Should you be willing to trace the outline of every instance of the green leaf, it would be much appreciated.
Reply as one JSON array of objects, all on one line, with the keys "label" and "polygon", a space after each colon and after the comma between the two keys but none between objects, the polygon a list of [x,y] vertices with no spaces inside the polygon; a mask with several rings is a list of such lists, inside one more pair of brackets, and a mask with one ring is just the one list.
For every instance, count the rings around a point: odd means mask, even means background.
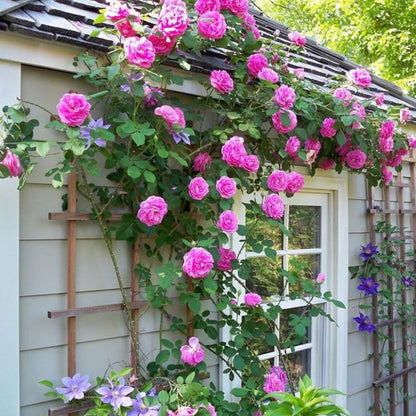
[{"label": "green leaf", "polygon": [[167,404],[169,401],[169,395],[167,391],[163,390],[161,390],[158,395],[158,399],[161,404]]},{"label": "green leaf", "polygon": [[159,285],[161,288],[166,290],[167,289],[171,287],[173,283],[173,279],[171,275],[164,274],[159,276]]},{"label": "green leaf", "polygon": [[287,127],[291,125],[291,121],[289,115],[287,113],[283,112],[282,114],[281,112],[280,118],[282,125]]},{"label": "green leaf", "polygon": [[118,73],[119,73],[120,69],[120,65],[116,64],[117,65],[114,65],[107,67],[107,77],[109,81],[113,80]]},{"label": "green leaf", "polygon": [[42,157],[45,157],[48,153],[50,149],[50,146],[48,142],[37,142],[36,145],[36,150],[38,154]]},{"label": "green leaf", "polygon": [[244,369],[245,363],[244,359],[239,355],[234,356],[233,365],[234,366],[236,370],[242,371]]},{"label": "green leaf", "polygon": [[342,130],[338,131],[336,138],[337,143],[341,146],[345,144],[346,142],[346,138],[344,133]]},{"label": "green leaf", "polygon": [[134,179],[135,179],[139,178],[142,174],[142,169],[134,165],[128,167],[127,172],[128,176],[129,176]]},{"label": "green leaf", "polygon": [[142,146],[145,142],[145,137],[141,132],[137,132],[133,134],[131,136],[134,142],[138,147]]},{"label": "green leaf", "polygon": [[62,187],[63,185],[63,178],[61,173],[57,173],[53,178],[52,182],[52,186],[57,189]]},{"label": "green leaf", "polygon": [[87,100],[98,99],[103,97],[109,93],[109,91],[108,90],[104,90],[87,96]]},{"label": "green leaf", "polygon": [[201,303],[198,297],[190,297],[188,300],[188,305],[191,311],[198,314],[201,308]]},{"label": "green leaf", "polygon": [[248,393],[248,389],[244,388],[233,388],[230,393],[237,397],[243,397],[247,395]]},{"label": "green leaf", "polygon": [[169,156],[169,151],[164,148],[160,147],[161,148],[158,148],[157,152],[159,157],[163,158],[164,159],[168,158]]},{"label": "green leaf", "polygon": [[164,363],[169,360],[170,356],[171,355],[169,350],[163,350],[159,352],[155,360],[156,364],[160,365]]},{"label": "green leaf", "polygon": [[135,96],[141,98],[143,98],[145,95],[144,90],[142,84],[135,82],[130,85],[131,93]]},{"label": "green leaf", "polygon": [[146,170],[144,172],[144,177],[146,181],[146,182],[151,183],[155,183],[156,181],[156,176],[151,172],[152,171]]},{"label": "green leaf", "polygon": [[354,116],[341,116],[341,121],[344,125],[345,126],[349,126],[353,123],[355,119],[354,120]]},{"label": "green leaf", "polygon": [[52,389],[53,387],[53,383],[49,380],[42,380],[38,382],[40,384]]},{"label": "green leaf", "polygon": [[2,164],[0,164],[0,178],[6,178],[10,176],[10,172],[8,168]]}]

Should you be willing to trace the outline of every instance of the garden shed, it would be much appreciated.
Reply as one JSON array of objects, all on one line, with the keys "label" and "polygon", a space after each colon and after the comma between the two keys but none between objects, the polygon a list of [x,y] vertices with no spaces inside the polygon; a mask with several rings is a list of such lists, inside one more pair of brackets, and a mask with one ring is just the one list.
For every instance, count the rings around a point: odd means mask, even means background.
[{"label": "garden shed", "polygon": [[[0,366],[8,379],[0,385],[0,399],[5,416],[38,416],[48,414],[48,410],[59,405],[43,395],[46,389],[37,383],[45,378],[58,384],[61,377],[74,370],[94,376],[102,375],[105,368],[116,363],[130,363],[130,345],[122,314],[121,299],[101,234],[81,201],[63,211],[61,197],[68,192],[68,184],[58,191],[50,186],[51,179],[43,174],[52,167],[53,161],[40,159],[23,190],[19,191],[16,177],[0,180],[0,246],[1,274],[0,311],[2,316],[0,350]],[[346,397],[336,399],[355,416],[379,415],[371,409],[376,396],[381,402],[388,396],[395,403],[396,415],[416,414],[416,401],[412,396],[416,388],[415,325],[411,319],[403,332],[393,311],[387,318],[394,334],[390,351],[406,349],[407,361],[397,355],[394,368],[384,372],[382,354],[374,368],[374,350],[380,347],[374,335],[359,330],[354,320],[363,301],[357,288],[357,279],[350,280],[349,267],[361,264],[362,247],[378,242],[374,227],[380,220],[399,227],[399,232],[384,231],[383,237],[394,239],[404,234],[406,252],[412,249],[416,231],[416,205],[415,156],[405,158],[402,171],[396,174],[391,184],[380,189],[368,187],[365,175],[317,169],[313,177],[306,177],[303,190],[285,201],[288,212],[288,224],[303,234],[294,246],[282,237],[281,256],[283,265],[291,257],[307,258],[313,270],[326,274],[325,289],[332,292],[332,297],[346,305],[346,309],[329,307],[337,325],[327,325],[319,321],[311,329],[307,341],[296,347],[292,361],[295,372],[308,372],[316,383],[346,392]],[[74,57],[85,51],[103,56],[117,39],[105,32],[90,38],[97,12],[106,4],[90,0],[3,0],[0,4],[0,105],[12,105],[19,99],[29,103],[31,114],[44,124],[50,121],[40,107],[54,111],[61,96],[70,90],[88,93],[88,87],[83,80],[72,76],[84,68],[73,66]],[[305,47],[295,52],[288,70],[304,69],[305,78],[315,85],[324,86],[329,77],[342,76],[359,65],[307,38]],[[168,87],[174,96],[189,102],[206,93],[195,77],[207,77],[211,69],[229,69],[221,49],[211,49],[201,56],[189,53],[180,56],[192,66],[183,84]],[[416,99],[408,96],[398,87],[373,75],[370,87],[354,92],[359,99],[369,99],[377,94],[385,94],[384,107],[408,108],[412,116],[405,128],[409,134],[416,134]],[[139,317],[140,349],[145,360],[152,360],[158,352],[160,322],[158,312],[148,312]],[[264,16],[260,10],[255,8],[251,10],[262,35],[286,47],[290,44],[287,27]],[[126,285],[130,285],[136,259],[145,243],[132,249],[123,242],[116,241],[114,247]],[[210,376],[226,394],[237,385],[222,374],[227,368],[210,354],[206,359]],[[254,275],[261,257],[253,248],[244,252]],[[240,224],[245,224],[244,195],[236,199],[234,208]],[[36,133],[43,140],[54,140],[55,131],[40,129]],[[266,295],[270,294],[267,285],[259,278],[253,286]],[[139,312],[146,307],[145,298],[139,294],[133,299]],[[412,288],[401,298],[405,304],[413,305],[414,297]],[[277,351],[265,350],[260,353],[269,361],[277,359]],[[173,62],[167,62],[175,72],[183,74],[185,70]],[[219,333],[221,340],[226,340],[229,334],[225,329]],[[238,250],[240,241],[236,238],[229,243]],[[301,304],[291,304],[287,310],[301,308]],[[307,172],[306,166],[298,166],[299,172]],[[74,276],[68,286],[68,275]]]}]

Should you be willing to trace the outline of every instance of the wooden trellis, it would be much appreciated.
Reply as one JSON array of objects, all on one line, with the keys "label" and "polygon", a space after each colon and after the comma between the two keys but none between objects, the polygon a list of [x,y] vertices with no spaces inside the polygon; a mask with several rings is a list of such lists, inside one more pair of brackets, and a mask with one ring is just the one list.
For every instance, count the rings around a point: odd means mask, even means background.
[{"label": "wooden trellis", "polygon": [[[388,386],[388,410],[390,416],[411,416],[410,404],[412,393],[410,387],[410,374],[416,370],[416,364],[410,360],[412,344],[410,346],[408,336],[414,328],[413,319],[398,318],[395,314],[394,304],[387,307],[388,317],[380,322],[378,318],[379,307],[377,301],[377,297],[373,295],[372,300],[372,319],[377,329],[386,330],[388,337],[388,351],[393,352],[399,347],[402,351],[402,356],[399,361],[394,353],[388,355],[388,374],[381,376],[382,370],[381,342],[376,332],[373,333],[372,341],[373,357],[373,383],[374,401],[373,416],[379,416],[386,413],[382,403],[382,388]],[[413,156],[404,160],[408,163],[409,177],[405,182],[402,171],[398,173],[391,185],[383,188],[383,197],[382,207],[376,206],[375,191],[372,187],[368,187],[368,212],[370,235],[370,241],[372,245],[376,244],[375,226],[377,221],[382,219],[388,225],[394,225],[398,227],[399,235],[385,235],[385,238],[395,238],[410,242],[414,251],[416,248],[416,160]],[[411,300],[406,290],[402,289],[401,294],[401,302],[405,304],[411,302],[413,306],[413,316],[416,312],[414,296]],[[398,254],[402,260],[406,261],[405,255],[406,251],[405,245],[401,244]],[[405,188],[409,189],[410,199],[407,203],[411,207],[406,209],[406,202],[403,197]],[[393,279],[388,279],[388,290],[393,291]],[[398,386],[401,379],[401,394],[397,395]],[[406,229],[406,220],[410,225],[410,229]],[[398,200],[393,208],[392,200]],[[402,406],[402,411],[398,411],[398,406]]]},{"label": "wooden trellis", "polygon": [[[121,311],[125,309],[122,303],[98,305],[97,306],[79,307],[76,306],[76,259],[77,225],[78,221],[87,221],[91,220],[91,215],[77,212],[77,183],[76,172],[74,171],[68,175],[68,208],[66,212],[50,213],[49,220],[63,220],[67,221],[67,308],[62,310],[56,310],[48,311],[47,315],[49,319],[66,318],[67,322],[67,370],[69,376],[73,376],[77,371],[77,354],[76,319],[87,314],[93,314],[102,312]],[[131,261],[130,286],[131,290],[130,307],[135,325],[135,331],[138,336],[139,332],[139,325],[138,320],[139,314],[139,310],[148,306],[150,302],[143,300],[138,300],[139,289],[137,276],[135,270],[137,264],[139,260],[139,244],[137,241],[133,246],[131,252]],[[47,416],[76,415],[87,410],[92,407],[93,403],[86,403],[80,406],[66,405],[57,408],[49,409]],[[193,336],[192,319],[192,313],[187,306],[186,314],[188,321],[188,327],[187,336]],[[138,360],[134,346],[131,344],[131,366],[135,372]],[[113,214],[110,221],[121,221],[121,215],[119,214]]]}]

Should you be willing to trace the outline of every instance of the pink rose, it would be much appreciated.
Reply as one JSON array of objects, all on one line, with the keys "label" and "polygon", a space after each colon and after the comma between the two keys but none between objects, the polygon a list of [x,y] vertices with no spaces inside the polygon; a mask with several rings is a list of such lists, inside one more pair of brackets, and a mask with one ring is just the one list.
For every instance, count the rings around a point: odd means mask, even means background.
[{"label": "pink rose", "polygon": [[323,122],[323,124],[320,130],[321,136],[324,137],[328,138],[336,136],[337,130],[333,127],[335,123],[335,120],[331,118],[325,118]]},{"label": "pink rose", "polygon": [[[126,38],[133,37],[137,35],[137,32],[133,27],[130,21],[128,20],[122,20],[124,21],[117,22],[115,25],[118,31],[122,37]],[[140,23],[140,17],[136,18],[135,22]]]},{"label": "pink rose", "polygon": [[162,116],[168,125],[168,129],[170,133],[174,133],[173,128],[185,128],[186,125],[184,116],[183,111],[179,108],[166,105],[161,106],[156,108],[154,112],[157,115]]},{"label": "pink rose", "polygon": [[335,91],[333,93],[333,97],[341,101],[342,101],[342,106],[346,107],[351,103],[352,99],[352,94],[348,89],[344,87],[342,87],[335,89]]},{"label": "pink rose", "polygon": [[291,136],[287,141],[285,146],[285,150],[287,154],[291,157],[296,157],[301,145],[300,141],[297,136]]},{"label": "pink rose", "polygon": [[212,256],[208,251],[203,248],[198,247],[194,247],[184,255],[182,268],[183,272],[193,278],[203,278],[207,276],[213,268],[214,260]]},{"label": "pink rose", "polygon": [[232,136],[229,140],[225,142],[221,149],[222,156],[222,160],[224,160],[229,166],[236,167],[240,167],[242,163],[242,160],[247,154],[246,150],[244,146],[244,138],[237,136]]},{"label": "pink rose", "polygon": [[394,121],[384,121],[386,122],[382,122],[381,127],[379,134],[379,149],[382,153],[386,154],[392,151],[394,147],[394,142],[393,137],[394,133],[395,123]]},{"label": "pink rose", "polygon": [[260,163],[258,157],[255,155],[245,155],[241,160],[241,167],[247,171],[250,172],[255,172],[259,169]]},{"label": "pink rose", "polygon": [[283,217],[284,213],[284,204],[281,198],[276,194],[272,194],[267,196],[264,200],[262,205],[262,209],[266,216],[271,218],[277,220]]},{"label": "pink rose", "polygon": [[204,37],[210,39],[221,39],[224,35],[227,29],[226,21],[223,15],[216,11],[208,11],[202,15],[198,18],[197,23],[198,32]]},{"label": "pink rose", "polygon": [[385,99],[385,95],[382,93],[378,93],[373,97],[375,102],[377,106],[382,106],[384,103]]},{"label": "pink rose", "polygon": [[238,228],[238,220],[235,213],[230,210],[226,210],[221,213],[217,222],[217,227],[226,233],[234,233]]},{"label": "pink rose", "polygon": [[151,33],[148,38],[149,40],[152,44],[156,55],[161,56],[165,55],[169,55],[172,51],[176,43],[176,38],[170,38],[166,37],[161,34],[157,33]]},{"label": "pink rose", "polygon": [[290,194],[294,194],[302,189],[304,185],[304,177],[300,174],[296,172],[292,171],[294,172],[289,172],[287,175],[287,183],[286,192]]},{"label": "pink rose", "polygon": [[199,408],[203,408],[207,410],[210,414],[210,416],[217,416],[216,410],[214,406],[210,403],[209,402],[208,406],[207,406],[203,404],[200,405]]},{"label": "pink rose", "polygon": [[156,87],[149,86],[145,84],[144,83],[143,88],[145,96],[143,99],[143,102],[146,108],[151,108],[159,104],[160,103],[159,98],[163,96],[164,94],[162,90]]},{"label": "pink rose", "polygon": [[237,188],[235,180],[226,176],[222,176],[221,178],[217,180],[216,185],[216,190],[218,191],[222,198],[230,198],[234,196],[236,192]]},{"label": "pink rose", "polygon": [[228,0],[227,5],[227,9],[232,13],[240,17],[243,17],[248,11],[248,0]]},{"label": "pink rose", "polygon": [[218,250],[219,250],[220,258],[217,263],[217,266],[218,270],[223,271],[230,271],[232,268],[232,260],[233,260],[237,258],[236,254],[233,250],[220,247]]},{"label": "pink rose", "polygon": [[304,68],[297,68],[293,70],[293,72],[297,79],[302,80],[306,77],[305,76]]},{"label": "pink rose", "polygon": [[157,24],[158,29],[162,32],[163,35],[169,38],[175,38],[184,34],[188,26],[189,22],[189,18],[186,7],[186,4],[180,0],[177,0],[173,2],[165,2],[160,13]]},{"label": "pink rose", "polygon": [[263,68],[267,68],[268,67],[268,63],[267,59],[263,54],[259,53],[255,53],[255,54],[250,55],[247,61],[247,67],[249,72],[253,77],[257,77],[259,73]]},{"label": "pink rose", "polygon": [[140,207],[137,216],[139,220],[143,223],[148,226],[156,225],[161,223],[168,210],[168,206],[165,201],[162,197],[154,196],[150,196],[145,200],[140,203]]},{"label": "pink rose", "polygon": [[220,93],[226,94],[232,91],[234,87],[233,80],[226,70],[213,70],[211,73],[210,78],[210,82],[213,87]]},{"label": "pink rose", "polygon": [[294,44],[297,46],[303,47],[306,43],[306,38],[299,33],[295,31],[293,31],[288,34],[288,36],[289,40]]},{"label": "pink rose", "polygon": [[272,69],[267,67],[263,67],[258,73],[258,78],[261,79],[274,83],[276,83],[279,81],[279,77],[277,73]]},{"label": "pink rose", "polygon": [[268,177],[267,181],[267,185],[269,189],[273,192],[280,192],[285,190],[287,185],[287,176],[286,172],[280,170],[276,170],[272,172],[272,174]]},{"label": "pink rose", "polygon": [[196,366],[198,364],[203,361],[205,355],[204,350],[201,348],[198,337],[191,337],[188,341],[188,345],[184,345],[180,348],[182,361],[192,366]]},{"label": "pink rose", "polygon": [[167,409],[167,412],[168,416],[195,416],[198,410],[199,409],[194,409],[188,406],[179,406],[177,410],[173,411],[169,409]]},{"label": "pink rose", "polygon": [[117,21],[122,19],[126,19],[130,14],[130,10],[126,4],[119,1],[111,1],[106,7],[104,14],[104,16],[108,19],[112,21]]},{"label": "pink rose", "polygon": [[411,114],[409,109],[407,108],[402,108],[404,109],[400,109],[400,116],[399,120],[400,124],[406,124],[411,118]]},{"label": "pink rose", "polygon": [[254,307],[258,305],[262,302],[262,300],[261,296],[255,293],[246,293],[244,297],[244,304],[248,306]]},{"label": "pink rose", "polygon": [[362,88],[367,88],[371,83],[371,76],[368,71],[362,68],[356,68],[347,72],[346,77],[348,81]]},{"label": "pink rose", "polygon": [[[280,133],[287,133],[293,130],[297,125],[297,119],[296,115],[293,111],[289,110],[279,110],[272,115],[272,123],[275,129]],[[286,114],[289,118],[289,125],[285,125],[288,123],[283,123],[282,120],[282,116]]]},{"label": "pink rose", "polygon": [[272,366],[266,378],[263,388],[266,393],[281,392],[285,391],[285,386],[288,380],[286,374],[284,370],[277,366]]},{"label": "pink rose", "polygon": [[20,163],[19,157],[7,149],[6,154],[6,155],[3,160],[0,161],[0,164],[4,165],[9,171],[10,178],[11,177],[18,177],[22,174],[23,170]]},{"label": "pink rose", "polygon": [[286,85],[281,85],[280,87],[275,90],[274,99],[277,105],[284,109],[288,109],[292,107],[296,98],[295,90],[292,88]]},{"label": "pink rose", "polygon": [[155,60],[155,51],[152,42],[144,37],[139,37],[138,36],[127,38],[124,42],[124,51],[127,59],[129,63],[136,65],[142,68],[150,68]]},{"label": "pink rose", "polygon": [[328,158],[324,158],[319,161],[319,167],[324,170],[329,170],[335,167],[335,161],[332,159]]},{"label": "pink rose", "polygon": [[221,5],[220,0],[197,0],[194,7],[198,15],[201,15],[209,11],[215,11],[219,12],[221,9]]},{"label": "pink rose", "polygon": [[364,165],[366,161],[366,154],[360,150],[356,149],[351,151],[347,153],[346,158],[346,162],[349,167],[355,169],[361,169]]},{"label": "pink rose", "polygon": [[409,135],[407,136],[409,148],[412,149],[416,148],[416,136]]},{"label": "pink rose", "polygon": [[209,192],[209,186],[207,182],[201,177],[196,177],[191,180],[191,181],[188,186],[188,193],[190,197],[196,200],[202,200]]},{"label": "pink rose", "polygon": [[307,150],[307,159],[304,164],[312,164],[315,160],[321,148],[321,144],[319,140],[315,140],[314,138],[310,137],[305,141],[304,146],[305,150]]},{"label": "pink rose", "polygon": [[260,38],[260,33],[256,25],[255,17],[248,12],[247,12],[242,16],[243,22],[243,27],[248,31],[253,33],[253,36],[256,40]]},{"label": "pink rose", "polygon": [[316,282],[319,284],[321,284],[325,282],[326,277],[324,273],[319,273],[316,278]]},{"label": "pink rose", "polygon": [[75,93],[65,93],[62,97],[57,105],[57,109],[60,120],[64,123],[71,127],[81,126],[85,120],[90,114],[90,110],[91,106],[84,95]]},{"label": "pink rose", "polygon": [[383,183],[386,185],[390,184],[393,178],[393,172],[388,170],[386,166],[382,166],[381,170],[383,177]]},{"label": "pink rose", "polygon": [[194,171],[198,172],[205,173],[206,169],[206,166],[212,164],[212,160],[211,156],[207,153],[199,153],[195,158],[193,163],[193,167]]}]

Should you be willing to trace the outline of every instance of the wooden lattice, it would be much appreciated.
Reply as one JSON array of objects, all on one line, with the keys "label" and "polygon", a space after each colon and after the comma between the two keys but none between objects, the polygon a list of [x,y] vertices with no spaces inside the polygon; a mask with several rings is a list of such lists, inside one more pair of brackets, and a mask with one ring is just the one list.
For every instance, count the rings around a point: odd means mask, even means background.
[{"label": "wooden lattice", "polygon": [[[408,321],[395,315],[394,305],[390,304],[387,319],[379,321],[377,296],[372,296],[372,319],[378,329],[386,329],[388,337],[388,352],[396,351],[398,344],[403,352],[399,361],[394,353],[388,355],[388,374],[381,376],[382,368],[381,343],[376,330],[373,334],[372,342],[373,356],[373,384],[374,402],[373,415],[378,416],[385,414],[392,416],[408,416],[412,414],[410,408],[412,393],[409,380],[412,372],[416,371],[416,364],[410,360],[411,354],[408,336],[414,324],[412,319]],[[403,173],[399,172],[390,185],[383,188],[382,207],[378,206],[375,197],[375,190],[368,186],[368,213],[371,244],[376,245],[375,225],[378,220],[383,220],[388,225],[394,225],[398,227],[398,235],[386,234],[383,238],[408,240],[415,251],[416,247],[416,195],[415,168],[416,160],[413,156],[404,160],[408,165],[408,176],[405,181]],[[382,405],[382,388],[388,386],[388,407]],[[405,255],[406,247],[402,243],[398,254],[402,260],[406,261]],[[401,291],[401,301],[404,305],[409,301],[406,289]],[[393,281],[389,278],[387,289],[393,290]],[[410,200],[405,201],[404,193],[407,188]],[[401,395],[396,394],[401,380]],[[413,303],[413,315],[415,315],[415,307]],[[406,204],[411,207],[406,209]],[[410,228],[405,224],[410,224]]]},{"label": "wooden lattice", "polygon": [[[76,319],[83,316],[83,315],[114,311],[121,311],[125,309],[122,303],[100,305],[85,307],[76,307],[76,259],[77,225],[78,221],[87,221],[92,220],[92,215],[77,212],[77,179],[75,170],[68,175],[68,207],[67,212],[49,213],[49,220],[63,220],[67,221],[67,308],[62,310],[56,310],[48,311],[47,315],[49,319],[66,318],[67,322],[67,367],[69,376],[73,376],[77,371],[77,354]],[[149,302],[142,300],[138,300],[139,289],[138,284],[138,280],[135,270],[139,260],[139,241],[133,245],[131,252],[131,277],[130,281],[131,295],[131,301],[129,306],[132,313],[132,317],[135,323],[135,332],[139,335],[139,310],[148,307]],[[91,408],[93,404],[86,403],[80,406],[66,405],[57,408],[49,409],[48,416],[56,416],[67,415],[74,416],[82,413]],[[193,316],[191,312],[187,306],[186,311],[188,322],[188,336],[193,336],[193,331],[192,322]],[[131,345],[131,366],[135,372],[138,359],[134,346]],[[113,214],[110,221],[119,221],[121,218],[121,214]]]}]

